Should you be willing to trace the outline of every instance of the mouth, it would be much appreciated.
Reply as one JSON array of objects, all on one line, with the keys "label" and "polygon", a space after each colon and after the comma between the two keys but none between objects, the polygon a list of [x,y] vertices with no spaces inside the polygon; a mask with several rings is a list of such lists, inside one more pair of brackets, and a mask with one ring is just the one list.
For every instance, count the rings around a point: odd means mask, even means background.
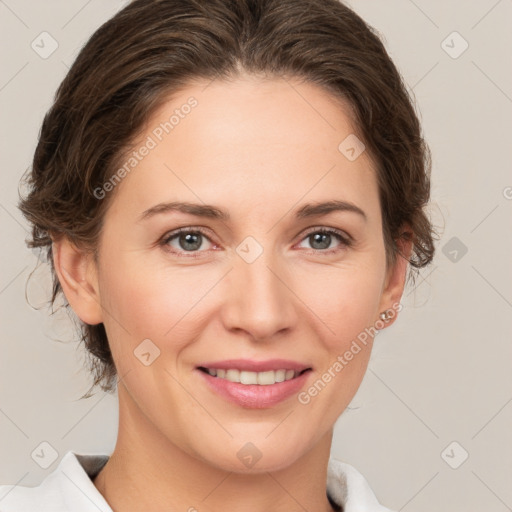
[{"label": "mouth", "polygon": [[195,368],[197,373],[210,391],[216,395],[240,407],[252,409],[267,409],[275,406],[291,398],[307,385],[313,368],[294,361],[278,359],[263,361],[256,361],[244,359],[235,359],[231,360],[203,363]]},{"label": "mouth", "polygon": [[200,366],[198,369],[207,374],[218,379],[223,379],[233,383],[239,383],[243,385],[254,385],[267,386],[292,380],[297,378],[306,372],[311,371],[311,367],[301,370],[287,369],[287,368],[257,372],[237,369],[231,369],[209,368]]}]

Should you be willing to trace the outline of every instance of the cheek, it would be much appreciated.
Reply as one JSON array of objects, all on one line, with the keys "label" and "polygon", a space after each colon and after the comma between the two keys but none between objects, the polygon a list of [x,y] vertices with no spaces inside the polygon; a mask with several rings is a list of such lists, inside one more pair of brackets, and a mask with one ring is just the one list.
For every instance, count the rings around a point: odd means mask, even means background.
[{"label": "cheek", "polygon": [[365,375],[370,356],[375,333],[374,326],[379,303],[383,274],[379,266],[357,266],[333,269],[324,276],[316,274],[303,280],[303,285],[300,292],[304,301],[314,313],[308,317],[318,325],[317,332],[323,355],[317,369],[315,378],[298,396],[299,406],[309,413],[321,417],[325,424],[332,424],[354,397]]},{"label": "cheek", "polygon": [[324,339],[331,349],[343,349],[343,346],[355,337],[366,328],[374,324],[381,297],[381,293],[384,276],[383,268],[376,263],[364,265],[359,262],[352,264],[345,264],[335,268],[331,266],[316,269],[314,273],[302,272],[301,278],[296,277],[296,286],[294,290],[311,311],[324,326],[323,332],[325,335]]},{"label": "cheek", "polygon": [[[150,339],[162,350],[165,343],[165,350],[179,351],[182,346],[199,334],[199,327],[198,317],[207,301],[202,302],[218,279],[217,273],[209,269],[197,267],[182,267],[170,268],[166,264],[148,265],[144,263],[144,259],[129,253],[125,255],[104,255],[104,261],[116,261],[115,265],[105,266],[100,282],[101,298],[105,313],[105,325],[110,340],[122,340],[122,352],[130,352],[145,339]],[[131,351],[125,350],[129,342]],[[117,351],[113,345],[112,350]]]}]

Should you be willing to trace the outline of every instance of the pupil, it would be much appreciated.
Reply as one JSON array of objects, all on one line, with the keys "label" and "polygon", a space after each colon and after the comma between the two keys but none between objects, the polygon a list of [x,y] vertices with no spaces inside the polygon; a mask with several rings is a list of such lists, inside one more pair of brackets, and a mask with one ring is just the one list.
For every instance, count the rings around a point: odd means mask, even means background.
[{"label": "pupil", "polygon": [[[194,250],[200,248],[201,244],[201,238],[200,240],[201,235],[188,233],[180,236],[180,243],[181,247],[185,250]],[[185,244],[189,244],[188,246]],[[192,246],[189,245],[191,244]]]},{"label": "pupil", "polygon": [[[312,244],[315,249],[324,249],[329,247],[330,243],[330,237],[331,235],[324,233],[317,233],[313,235],[312,234],[313,239],[313,243]],[[320,245],[320,247],[314,247],[314,244],[318,242]],[[322,241],[323,238],[323,243]]]}]

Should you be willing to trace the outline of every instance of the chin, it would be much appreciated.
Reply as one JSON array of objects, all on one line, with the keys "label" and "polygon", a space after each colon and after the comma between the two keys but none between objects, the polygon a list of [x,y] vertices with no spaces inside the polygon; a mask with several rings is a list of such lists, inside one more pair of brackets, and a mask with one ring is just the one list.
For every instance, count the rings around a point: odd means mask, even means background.
[{"label": "chin", "polygon": [[255,474],[278,471],[287,468],[295,462],[308,450],[308,446],[301,446],[306,440],[289,438],[284,440],[278,436],[274,439],[268,437],[268,432],[259,437],[243,435],[222,443],[217,440],[217,444],[208,451],[208,455],[204,454],[201,458],[219,469],[240,474]]}]

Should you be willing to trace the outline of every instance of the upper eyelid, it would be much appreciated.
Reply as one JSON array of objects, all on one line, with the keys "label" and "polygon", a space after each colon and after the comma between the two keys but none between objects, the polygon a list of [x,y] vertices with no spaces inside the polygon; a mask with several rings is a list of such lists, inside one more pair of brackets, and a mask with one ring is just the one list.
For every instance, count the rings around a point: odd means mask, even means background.
[{"label": "upper eyelid", "polygon": [[352,236],[344,230],[327,226],[315,226],[310,228],[307,228],[303,235],[303,237],[310,235],[308,234],[324,231],[328,232],[332,232],[350,241],[354,240]]}]

